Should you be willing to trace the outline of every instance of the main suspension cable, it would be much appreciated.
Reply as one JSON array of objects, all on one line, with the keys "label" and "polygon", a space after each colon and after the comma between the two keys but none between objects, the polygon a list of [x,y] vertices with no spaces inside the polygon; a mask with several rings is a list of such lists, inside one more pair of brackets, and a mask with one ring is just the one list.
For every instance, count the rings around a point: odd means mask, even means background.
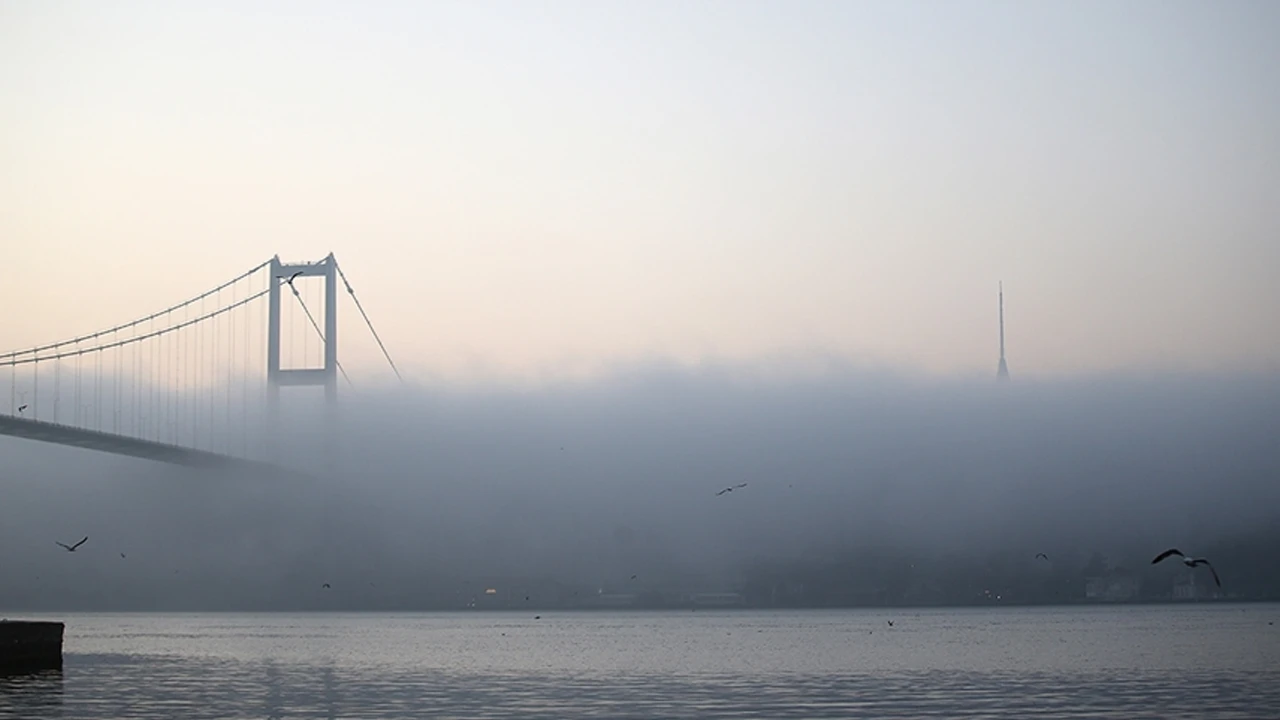
[{"label": "main suspension cable", "polygon": [[376,341],[397,378],[403,382],[403,378],[391,357],[385,345],[377,332],[341,268],[335,261],[335,267],[347,291],[352,298],[357,308],[361,314]]}]

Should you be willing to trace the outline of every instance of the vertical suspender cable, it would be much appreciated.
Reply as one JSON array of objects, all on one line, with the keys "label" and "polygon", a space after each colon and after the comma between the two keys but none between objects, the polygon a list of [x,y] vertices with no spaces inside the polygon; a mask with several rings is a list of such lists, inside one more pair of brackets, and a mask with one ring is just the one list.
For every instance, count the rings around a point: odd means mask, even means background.
[{"label": "vertical suspender cable", "polygon": [[[200,442],[199,419],[201,414],[205,380],[203,362],[204,354],[203,349],[206,324],[202,322],[195,329],[195,352],[197,373],[193,417],[193,442],[196,448],[201,447]],[[200,311],[202,318],[205,313],[205,302],[202,297]]]},{"label": "vertical suspender cable", "polygon": [[[121,390],[121,367],[123,348],[119,346],[113,350],[114,371],[113,390],[113,410],[112,429],[113,433],[119,434],[121,418],[121,411],[120,402],[122,393]],[[116,333],[113,330],[112,339],[113,343],[117,341]]]},{"label": "vertical suspender cable", "polygon": [[[148,380],[147,384],[148,404],[147,420],[144,424],[145,438],[153,439],[155,424],[155,386],[156,376],[155,367],[156,355],[154,338],[144,341],[147,345],[147,352]],[[154,320],[152,320],[150,330],[154,331]]]},{"label": "vertical suspender cable", "polygon": [[[240,370],[241,396],[241,457],[247,457],[247,422],[248,388],[250,330],[252,318],[252,311],[247,306],[244,311],[245,316],[244,329],[244,339],[243,346],[244,360]],[[253,289],[252,280],[247,280],[247,292],[252,293]]]},{"label": "vertical suspender cable", "polygon": [[76,354],[75,361],[75,387],[73,404],[74,408],[73,418],[73,424],[78,427],[82,426],[83,415],[81,409],[82,372],[83,360],[83,356],[80,354],[78,338],[74,346]]},{"label": "vertical suspender cable", "polygon": [[167,342],[168,350],[167,354],[168,364],[168,371],[166,375],[166,387],[167,391],[166,404],[166,410],[168,419],[166,436],[170,444],[177,444],[180,427],[176,411],[178,366],[177,338],[172,331],[174,324],[173,318],[168,317],[170,330],[163,336]]},{"label": "vertical suspender cable", "polygon": [[102,351],[100,348],[96,353],[95,397],[94,406],[94,429],[101,432],[101,391],[102,369]]},{"label": "vertical suspender cable", "polygon": [[[210,421],[209,432],[210,442],[209,446],[211,450],[215,447],[215,418],[216,380],[217,376],[216,369],[216,360],[218,356],[219,341],[217,316],[210,320],[212,331],[212,351],[210,355],[210,381],[209,413]],[[221,308],[220,290],[215,299],[215,308]]]},{"label": "vertical suspender cable", "polygon": [[[230,453],[232,440],[231,431],[231,408],[233,372],[235,353],[235,309],[228,313],[227,325],[228,329],[228,347],[226,384],[224,390],[226,395],[225,402],[226,451]],[[237,295],[235,283],[230,287],[231,297],[231,305],[235,305]]]}]

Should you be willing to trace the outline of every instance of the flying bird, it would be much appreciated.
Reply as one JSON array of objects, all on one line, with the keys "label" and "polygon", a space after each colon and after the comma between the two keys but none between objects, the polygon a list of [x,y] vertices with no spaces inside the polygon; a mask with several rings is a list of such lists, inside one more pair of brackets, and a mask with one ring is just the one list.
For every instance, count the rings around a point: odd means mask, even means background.
[{"label": "flying bird", "polygon": [[892,620],[888,620],[887,622],[890,627],[892,627],[894,626],[894,622]]},{"label": "flying bird", "polygon": [[17,411],[20,415],[26,408],[27,410],[28,405],[26,404],[21,404],[17,409]]},{"label": "flying bird", "polygon": [[1190,568],[1194,568],[1199,565],[1203,565],[1209,568],[1217,586],[1221,588],[1221,583],[1216,571],[1211,565],[1207,559],[1189,557],[1177,549],[1172,548],[1161,553],[1152,560],[1152,564],[1156,564],[1169,557],[1175,555],[1180,557],[1184,565]]},{"label": "flying bird", "polygon": [[55,541],[55,543],[70,552],[74,552],[77,548],[84,544],[88,539],[87,535],[78,542],[73,545],[69,546],[58,541]]},{"label": "flying bird", "polygon": [[322,585],[322,589],[330,589],[331,587],[329,583],[325,583]]},{"label": "flying bird", "polygon": [[734,486],[727,487],[715,493],[716,496],[718,496],[731,492],[735,489],[744,488],[747,486],[747,483],[741,483],[741,484]]},{"label": "flying bird", "polygon": [[1049,557],[1044,553],[1038,553],[1035,555],[1035,559],[1043,558],[1044,560],[1048,561]]},{"label": "flying bird", "polygon": [[281,275],[276,277],[283,280],[288,284],[292,286],[293,281],[299,276],[303,274],[302,270],[294,273],[290,276],[286,278],[285,276]]},{"label": "flying bird", "polygon": [[630,576],[630,580],[635,580],[637,579],[637,575],[633,574],[634,575]]},{"label": "flying bird", "polygon": [[126,556],[125,553],[120,553],[120,556],[122,559],[127,557]]}]

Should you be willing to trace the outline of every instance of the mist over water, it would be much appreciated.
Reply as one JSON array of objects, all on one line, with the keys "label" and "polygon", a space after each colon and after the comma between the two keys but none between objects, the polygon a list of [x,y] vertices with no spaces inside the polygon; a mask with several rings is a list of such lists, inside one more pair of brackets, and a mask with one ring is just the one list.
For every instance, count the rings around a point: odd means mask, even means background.
[{"label": "mist over water", "polygon": [[[1277,543],[1280,478],[1280,382],[1277,378],[1101,377],[1054,381],[914,380],[834,365],[803,372],[762,365],[677,366],[652,363],[574,382],[387,388],[343,396],[335,435],[326,435],[322,412],[305,399],[286,413],[283,463],[312,475],[193,470],[3,438],[4,497],[0,507],[0,574],[0,607],[20,609],[416,609],[463,606],[474,588],[492,579],[530,589],[532,606],[550,601],[541,585],[560,582],[567,592],[712,592],[740,589],[752,567],[831,562],[942,567],[959,557],[983,563],[1027,563],[1036,552],[1047,552],[1062,566],[1083,567],[1096,550],[1114,566],[1136,568],[1165,547],[1241,549],[1214,562],[1232,589],[1266,595],[1280,580],[1263,558]],[[91,540],[73,555],[53,545],[88,534]],[[717,497],[715,491],[744,482],[749,486]]]}]

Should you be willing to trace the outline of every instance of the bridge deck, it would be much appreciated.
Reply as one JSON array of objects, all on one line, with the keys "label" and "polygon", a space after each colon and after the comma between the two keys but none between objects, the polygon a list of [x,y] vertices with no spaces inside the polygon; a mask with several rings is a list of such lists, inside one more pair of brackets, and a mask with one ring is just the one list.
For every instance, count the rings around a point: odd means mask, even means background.
[{"label": "bridge deck", "polygon": [[84,429],[45,421],[7,416],[0,416],[0,434],[37,441],[64,445],[192,467],[223,468],[238,466],[257,466],[261,464],[230,456],[109,433]]}]

